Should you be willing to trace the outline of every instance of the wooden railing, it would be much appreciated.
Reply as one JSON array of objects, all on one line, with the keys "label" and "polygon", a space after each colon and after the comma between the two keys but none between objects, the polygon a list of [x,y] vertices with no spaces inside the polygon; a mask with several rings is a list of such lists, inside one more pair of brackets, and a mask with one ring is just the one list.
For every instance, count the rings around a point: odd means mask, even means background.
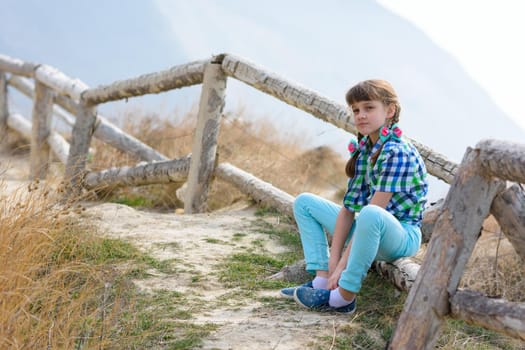
[{"label": "wooden railing", "polygon": [[[186,213],[205,212],[210,181],[213,175],[232,184],[261,204],[274,207],[291,216],[294,197],[264,181],[230,164],[216,162],[217,139],[228,77],[236,79],[355,135],[356,128],[346,107],[237,56],[222,54],[209,59],[176,66],[169,69],[89,89],[81,80],[71,78],[51,66],[30,63],[0,54],[0,143],[4,140],[8,127],[23,135],[31,141],[30,175],[33,179],[46,177],[50,152],[54,152],[65,165],[64,179],[68,186],[68,196],[75,196],[83,188],[91,189],[106,185],[137,185],[186,181],[187,188],[183,199]],[[519,185],[504,188],[502,180],[525,182],[523,174],[525,150],[522,145],[486,141],[468,152],[460,167],[416,140],[410,140],[418,149],[424,159],[429,173],[452,185],[444,205],[427,211],[424,218],[425,237],[433,236],[425,262],[422,267],[405,258],[392,264],[378,263],[375,268],[394,281],[397,286],[408,290],[414,284],[391,344],[392,349],[430,348],[438,332],[441,319],[448,314],[525,340],[525,313],[511,311],[525,309],[524,304],[497,301],[465,291],[456,291],[459,279],[479,233],[480,221],[490,213],[494,215],[521,258],[525,260],[525,197]],[[126,98],[176,89],[202,83],[197,123],[191,155],[172,160],[119,129],[96,111],[96,105]],[[92,136],[147,163],[134,166],[93,172],[85,167]],[[20,115],[8,111],[7,86],[17,89],[34,100],[31,122]],[[502,305],[500,322],[487,322],[487,316],[472,313],[472,305],[490,307],[495,303]],[[72,126],[71,144],[50,128],[53,114]],[[425,312],[431,314],[425,322],[416,321]],[[58,109],[54,104],[71,113],[72,117]],[[436,291],[428,294],[429,287]]]}]

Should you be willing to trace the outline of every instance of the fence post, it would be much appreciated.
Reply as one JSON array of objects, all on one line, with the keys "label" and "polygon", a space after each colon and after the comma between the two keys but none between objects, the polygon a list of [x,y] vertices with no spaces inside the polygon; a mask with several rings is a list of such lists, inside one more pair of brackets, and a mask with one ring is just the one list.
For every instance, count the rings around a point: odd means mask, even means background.
[{"label": "fence post", "polygon": [[76,119],[72,132],[69,154],[66,165],[65,173],[66,191],[66,195],[73,199],[81,193],[82,183],[86,170],[87,159],[90,145],[95,126],[97,113],[96,106],[87,105],[81,101],[77,108]]},{"label": "fence post", "polygon": [[7,131],[7,120],[9,111],[8,110],[7,82],[6,74],[2,71],[0,71],[0,147],[3,146],[6,141]]},{"label": "fence post", "polygon": [[43,179],[46,177],[49,164],[50,151],[50,147],[48,143],[48,138],[50,134],[53,103],[54,94],[52,90],[37,80],[35,83],[35,95],[33,103],[32,118],[32,132],[31,139],[30,162],[30,179]]},{"label": "fence post", "polygon": [[205,68],[201,95],[199,105],[198,119],[192,146],[192,155],[189,172],[184,207],[185,213],[189,214],[203,212],[207,210],[207,199],[210,182],[214,171],[216,159],[217,141],[220,125],[220,118],[225,102],[226,77],[221,68],[221,64],[215,63],[209,63]]},{"label": "fence post", "polygon": [[483,221],[488,215],[494,197],[506,187],[504,181],[485,176],[481,171],[478,149],[468,149],[458,170],[433,231],[440,233],[431,237],[425,259],[419,271],[415,282],[409,293],[402,313],[398,321],[389,349],[433,349],[444,317],[450,313],[450,306],[449,299],[456,291],[464,269],[481,231]]}]

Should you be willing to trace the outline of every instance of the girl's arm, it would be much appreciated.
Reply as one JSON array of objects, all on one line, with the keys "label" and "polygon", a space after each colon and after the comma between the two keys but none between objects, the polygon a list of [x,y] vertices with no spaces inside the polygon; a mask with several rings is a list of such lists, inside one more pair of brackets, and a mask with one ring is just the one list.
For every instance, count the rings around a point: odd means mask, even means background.
[{"label": "girl's arm", "polygon": [[[337,265],[334,270],[330,270],[330,274],[327,288],[331,290],[337,288],[339,279],[342,272],[346,268],[352,244],[352,239],[347,246],[342,256],[338,261]],[[385,208],[392,197],[393,193],[389,192],[375,192],[369,204],[376,205]],[[351,212],[352,216],[355,214]],[[337,221],[336,223],[336,230],[337,228]],[[334,240],[335,238],[335,231],[334,233]],[[341,243],[344,244],[344,241]],[[339,216],[338,219],[339,222]]]},{"label": "girl's arm", "polygon": [[332,242],[330,250],[329,269],[329,275],[334,272],[341,258],[345,242],[347,238],[351,228],[354,218],[355,214],[344,207],[342,207],[339,212],[337,217],[333,235]]}]

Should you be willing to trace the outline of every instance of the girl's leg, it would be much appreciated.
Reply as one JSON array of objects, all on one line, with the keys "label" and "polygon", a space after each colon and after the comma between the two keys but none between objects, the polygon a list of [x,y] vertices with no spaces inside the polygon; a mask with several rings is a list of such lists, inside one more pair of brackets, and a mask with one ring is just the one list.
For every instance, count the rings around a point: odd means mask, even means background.
[{"label": "girl's leg", "polygon": [[313,274],[317,271],[328,271],[329,252],[327,239],[323,228],[332,235],[334,231],[336,219],[341,206],[323,198],[309,193],[304,193],[295,198],[294,205],[294,216],[299,229],[305,257],[307,271]]},{"label": "girl's leg", "polygon": [[355,294],[360,290],[362,282],[374,260],[393,261],[401,257],[414,255],[420,247],[421,235],[419,228],[417,226],[402,224],[391,214],[381,207],[373,205],[368,205],[362,209],[357,219],[350,253],[346,269],[343,272],[339,281],[339,286],[345,290]]}]

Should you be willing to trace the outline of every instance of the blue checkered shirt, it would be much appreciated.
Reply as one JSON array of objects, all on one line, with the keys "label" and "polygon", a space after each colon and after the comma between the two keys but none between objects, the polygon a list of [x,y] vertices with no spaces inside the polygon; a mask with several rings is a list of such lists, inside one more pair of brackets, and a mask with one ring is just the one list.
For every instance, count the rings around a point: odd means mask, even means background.
[{"label": "blue checkered shirt", "polygon": [[[375,192],[390,192],[394,194],[385,209],[395,216],[400,222],[409,224],[420,225],[425,204],[428,188],[426,167],[416,148],[403,138],[399,139],[389,134],[385,141],[380,139],[371,147],[367,139],[359,145],[360,153],[356,162],[356,175],[348,180],[348,188],[343,201],[345,207],[351,211],[358,212],[369,203]],[[382,145],[383,147],[376,163],[372,166],[370,158]]]}]

